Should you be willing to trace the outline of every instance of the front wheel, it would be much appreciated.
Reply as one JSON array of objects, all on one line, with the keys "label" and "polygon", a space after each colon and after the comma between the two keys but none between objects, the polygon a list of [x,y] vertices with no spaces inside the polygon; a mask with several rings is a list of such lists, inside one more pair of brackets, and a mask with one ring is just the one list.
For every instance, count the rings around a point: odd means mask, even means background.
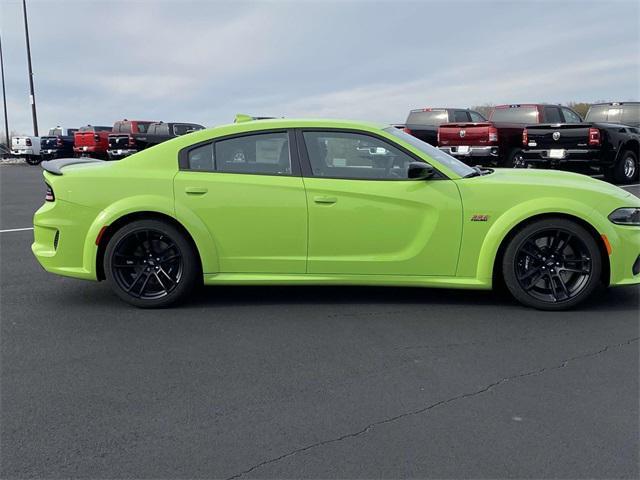
[{"label": "front wheel", "polygon": [[558,218],[539,220],[525,227],[516,234],[507,246],[503,259],[502,268],[505,284],[513,296],[522,304],[543,310],[560,310],[572,308],[590,296],[600,283],[602,264],[600,249],[591,234],[580,225],[570,220]]},{"label": "front wheel", "polygon": [[161,308],[184,300],[193,290],[201,276],[197,253],[191,243],[180,230],[170,223],[162,220],[150,219],[135,221],[126,225],[116,232],[107,244],[104,257],[104,267],[105,275],[115,293],[126,302],[141,308]]},{"label": "front wheel", "polygon": [[605,176],[607,180],[620,184],[629,184],[637,180],[640,172],[637,154],[630,150],[625,150],[620,156],[616,164],[605,172]]}]

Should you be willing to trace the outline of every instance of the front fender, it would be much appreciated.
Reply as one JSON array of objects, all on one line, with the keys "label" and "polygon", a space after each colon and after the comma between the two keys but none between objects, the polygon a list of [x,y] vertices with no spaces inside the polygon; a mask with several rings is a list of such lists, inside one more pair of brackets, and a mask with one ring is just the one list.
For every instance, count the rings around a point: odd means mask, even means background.
[{"label": "front fender", "polygon": [[562,214],[577,217],[587,222],[599,233],[610,233],[610,223],[593,209],[583,203],[564,198],[548,198],[536,199],[521,203],[506,211],[492,224],[484,238],[479,252],[477,269],[476,274],[477,278],[486,281],[491,281],[496,257],[501,244],[510,232],[521,223],[535,216],[553,214]]}]

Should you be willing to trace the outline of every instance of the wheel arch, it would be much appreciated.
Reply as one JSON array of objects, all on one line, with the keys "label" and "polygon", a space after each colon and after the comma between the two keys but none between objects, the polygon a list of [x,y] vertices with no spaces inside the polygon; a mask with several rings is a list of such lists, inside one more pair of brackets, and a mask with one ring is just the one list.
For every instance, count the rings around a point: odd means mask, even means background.
[{"label": "wheel arch", "polygon": [[492,267],[492,279],[493,285],[501,286],[503,282],[501,267],[502,262],[507,247],[512,238],[521,230],[532,223],[543,219],[560,218],[573,221],[587,230],[595,241],[598,246],[602,260],[602,266],[601,279],[604,285],[609,285],[610,281],[610,261],[607,246],[602,236],[592,224],[580,217],[573,214],[558,212],[544,212],[525,218],[508,230],[502,239],[495,254]]},{"label": "wheel arch", "polygon": [[636,139],[631,139],[622,144],[618,152],[617,160],[619,160],[625,151],[630,151],[634,153],[638,159],[640,152],[640,142]]},{"label": "wheel arch", "polygon": [[104,228],[99,235],[99,241],[97,247],[96,259],[95,260],[96,276],[98,280],[105,280],[104,263],[104,256],[107,245],[114,234],[124,226],[132,222],[139,220],[146,220],[153,219],[165,221],[171,224],[184,234],[185,237],[195,250],[199,261],[199,266],[200,272],[203,272],[203,261],[197,244],[189,230],[173,216],[157,211],[135,211],[120,216]]}]

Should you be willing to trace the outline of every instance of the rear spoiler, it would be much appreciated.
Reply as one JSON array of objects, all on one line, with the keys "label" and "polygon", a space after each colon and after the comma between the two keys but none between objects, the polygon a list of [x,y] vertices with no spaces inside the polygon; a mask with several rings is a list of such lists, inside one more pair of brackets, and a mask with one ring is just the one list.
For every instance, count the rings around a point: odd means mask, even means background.
[{"label": "rear spoiler", "polygon": [[103,160],[95,159],[87,157],[82,157],[78,158],[64,158],[47,161],[43,161],[41,165],[44,170],[52,174],[57,175],[61,175],[63,174],[61,170],[62,168],[67,166],[79,164],[94,163],[101,163],[105,161]]}]

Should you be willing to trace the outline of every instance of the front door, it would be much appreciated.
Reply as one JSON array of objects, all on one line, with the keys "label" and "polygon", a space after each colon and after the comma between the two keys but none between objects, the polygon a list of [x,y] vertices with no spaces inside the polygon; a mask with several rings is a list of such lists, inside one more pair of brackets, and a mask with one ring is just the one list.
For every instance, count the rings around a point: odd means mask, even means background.
[{"label": "front door", "polygon": [[186,161],[174,181],[175,199],[198,216],[207,227],[215,242],[221,273],[304,273],[306,269],[307,241],[307,208],[303,182],[295,159],[290,154],[288,131],[277,132],[246,134],[225,138],[195,146],[186,153]]},{"label": "front door", "polygon": [[462,207],[459,192],[453,181],[444,178],[428,180],[408,180],[407,165],[416,159],[382,139],[365,133],[345,131],[316,131],[308,130],[300,135],[306,148],[305,163],[311,169],[304,178],[309,209],[309,239],[308,272],[315,274],[423,275],[444,276],[455,276],[462,231]]}]

